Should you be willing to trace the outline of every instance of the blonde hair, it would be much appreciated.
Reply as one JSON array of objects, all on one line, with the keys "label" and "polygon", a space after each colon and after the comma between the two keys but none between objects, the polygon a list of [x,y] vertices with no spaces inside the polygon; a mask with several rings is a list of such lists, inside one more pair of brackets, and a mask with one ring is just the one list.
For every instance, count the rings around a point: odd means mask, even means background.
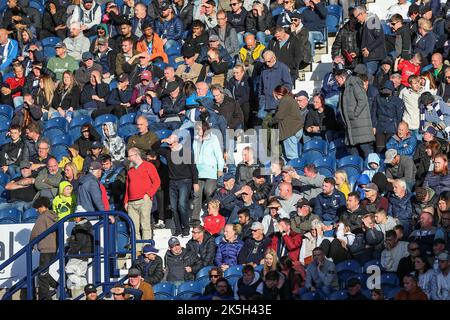
[{"label": "blonde hair", "polygon": [[208,202],[208,206],[210,206],[214,209],[218,210],[220,207],[220,201],[218,200],[212,200]]},{"label": "blonde hair", "polygon": [[264,262],[263,272],[263,276],[264,276],[270,271],[276,271],[277,269],[278,261],[278,257],[276,252],[272,249],[267,249],[264,256],[264,259],[267,254],[271,255],[273,258],[273,262],[271,267],[269,268]]},{"label": "blonde hair", "polygon": [[239,224],[226,224],[225,227],[230,226],[231,226],[236,235],[237,235],[241,234],[242,230],[242,226]]},{"label": "blonde hair", "polygon": [[65,170],[66,167],[70,167],[72,169],[74,177],[74,179],[78,179],[78,177],[79,173],[77,168],[75,164],[72,162],[67,163],[64,167]]},{"label": "blonde hair", "polygon": [[348,177],[346,171],[342,170],[339,170],[335,171],[335,176],[339,174],[340,175],[343,177],[344,183],[347,183],[348,185]]},{"label": "blonde hair", "polygon": [[43,88],[44,94],[46,101],[47,105],[51,105],[54,95],[55,86],[53,81],[51,77],[48,75],[43,75],[41,78],[41,79],[43,83]]},{"label": "blonde hair", "polygon": [[430,21],[426,19],[422,18],[421,17],[418,21],[418,26],[425,30],[427,32],[433,31],[432,30],[432,25]]}]

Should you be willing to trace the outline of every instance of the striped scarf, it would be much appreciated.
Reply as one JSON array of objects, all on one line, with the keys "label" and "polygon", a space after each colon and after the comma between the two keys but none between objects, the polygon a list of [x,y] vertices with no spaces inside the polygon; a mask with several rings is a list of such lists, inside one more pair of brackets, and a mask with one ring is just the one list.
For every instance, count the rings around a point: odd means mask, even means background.
[{"label": "striped scarf", "polygon": [[421,131],[425,131],[425,121],[427,111],[429,113],[430,113],[434,110],[441,121],[442,123],[444,120],[444,116],[441,111],[439,101],[435,101],[437,102],[433,102],[431,110],[428,111],[426,106],[420,105],[420,127]]}]

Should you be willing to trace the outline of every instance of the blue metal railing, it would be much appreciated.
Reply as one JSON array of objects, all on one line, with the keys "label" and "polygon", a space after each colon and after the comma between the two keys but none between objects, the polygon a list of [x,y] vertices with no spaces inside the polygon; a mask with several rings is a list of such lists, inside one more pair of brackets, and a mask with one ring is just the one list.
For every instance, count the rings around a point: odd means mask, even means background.
[{"label": "blue metal railing", "polygon": [[[116,248],[110,248],[110,225],[109,216],[119,217],[127,223],[130,237],[130,250],[132,262],[136,256],[135,242],[136,244],[134,224],[127,214],[119,211],[85,212],[72,214],[65,217],[60,220],[16,253],[6,261],[0,265],[0,271],[8,266],[22,256],[26,254],[26,265],[27,275],[6,292],[2,299],[7,300],[11,299],[12,295],[25,286],[27,289],[26,299],[33,300],[33,287],[34,278],[38,276],[41,272],[49,268],[55,261],[59,260],[59,299],[66,299],[65,282],[65,261],[67,257],[86,257],[86,254],[74,255],[69,255],[65,254],[64,227],[65,222],[76,217],[96,217],[101,219],[93,226],[94,240],[94,253],[87,256],[93,257],[93,281],[96,286],[102,285],[103,292],[106,292],[112,284],[110,281],[111,275],[111,263],[116,254]],[[40,268],[33,269],[32,262],[32,256],[33,248],[43,239],[53,232],[57,232],[57,245],[58,247],[56,257],[50,261],[48,265]],[[100,249],[100,227],[103,227],[103,253]],[[101,260],[102,256],[104,265],[103,274],[104,282],[101,281]]]}]

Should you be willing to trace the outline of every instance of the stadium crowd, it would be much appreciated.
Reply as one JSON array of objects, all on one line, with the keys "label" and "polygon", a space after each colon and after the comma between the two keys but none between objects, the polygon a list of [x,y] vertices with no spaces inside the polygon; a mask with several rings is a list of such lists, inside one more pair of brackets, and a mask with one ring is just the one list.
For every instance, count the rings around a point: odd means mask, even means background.
[{"label": "stadium crowd", "polygon": [[[126,211],[135,225],[136,239],[152,239],[154,228],[170,228],[172,233],[165,257],[160,257],[154,243],[136,246],[141,255],[133,263],[127,283],[110,289],[115,299],[153,299],[166,281],[180,287],[204,270],[208,271],[200,299],[347,299],[450,300],[450,182],[449,165],[450,103],[449,30],[448,5],[437,1],[393,1],[385,18],[368,12],[364,6],[349,7],[348,1],[301,0],[234,0],[114,1],[80,0],[8,0],[2,11],[0,35],[0,120],[1,212],[16,210],[23,213],[36,209],[38,213],[31,240],[62,218],[75,212],[115,210]],[[321,88],[309,93],[303,90],[298,72],[313,63],[319,45],[328,46],[327,18],[337,9],[342,23],[331,46],[332,70],[325,75]],[[72,259],[67,263],[68,285],[73,297],[84,291],[88,300],[97,300],[96,287],[86,283],[87,258]],[[76,218],[68,248],[72,254],[92,252],[92,225],[86,218]],[[235,162],[235,142],[244,143],[246,138],[236,130],[268,129],[268,136],[257,136],[257,143],[245,147]],[[41,266],[56,256],[56,236],[44,238],[39,244]],[[55,280],[47,273],[39,275],[38,299],[50,299]],[[367,265],[377,265],[381,270],[381,287],[367,291]],[[242,276],[232,281],[228,275],[240,265]],[[181,238],[191,238],[183,248]],[[269,149],[269,157],[260,157]]]}]

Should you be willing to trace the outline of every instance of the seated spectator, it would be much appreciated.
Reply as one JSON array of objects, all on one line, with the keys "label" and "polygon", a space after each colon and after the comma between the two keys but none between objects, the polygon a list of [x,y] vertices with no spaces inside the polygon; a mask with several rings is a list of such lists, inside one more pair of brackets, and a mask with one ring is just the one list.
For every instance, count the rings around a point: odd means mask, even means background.
[{"label": "seated spectator", "polygon": [[223,177],[224,185],[223,187],[216,190],[212,198],[219,201],[221,205],[219,211],[221,215],[227,218],[230,216],[235,207],[239,202],[238,198],[237,198],[236,194],[240,189],[236,184],[234,175],[230,173],[225,173]]},{"label": "seated spectator", "polygon": [[96,70],[100,72],[100,74],[103,74],[103,70],[102,66],[94,61],[94,57],[92,53],[88,52],[83,52],[80,58],[81,62],[82,62],[80,68],[78,68],[75,72],[75,78],[82,89],[84,85],[90,81],[90,78],[92,71]]},{"label": "seated spectator", "polygon": [[85,114],[93,113],[98,110],[106,107],[106,102],[110,93],[108,84],[104,83],[101,77],[101,73],[95,69],[91,74],[89,82],[85,84],[81,93],[80,99],[80,103],[83,107]]},{"label": "seated spectator", "polygon": [[102,76],[105,79],[110,79],[113,74],[115,73],[116,67],[115,65],[117,52],[112,49],[112,45],[109,44],[114,42],[106,37],[101,37],[96,40],[96,45],[94,49],[90,51],[94,54],[94,61],[102,66],[103,73]]},{"label": "seated spectator", "polygon": [[32,167],[31,167],[33,171],[38,171],[38,172],[44,167],[47,165],[48,161],[51,157],[50,152],[50,142],[47,138],[43,137],[37,142],[38,149],[38,153],[34,156],[29,159],[32,163]]},{"label": "seated spectator", "polygon": [[258,41],[266,47],[271,37],[271,28],[273,24],[273,18],[271,12],[266,4],[258,0],[252,3],[254,4],[249,8],[246,8],[249,12],[246,23],[246,27],[247,31],[255,35]]},{"label": "seated spectator", "polygon": [[405,275],[403,278],[403,289],[395,295],[395,300],[428,300],[427,296],[424,292],[418,285],[418,283],[416,277],[412,275]]},{"label": "seated spectator", "polygon": [[426,149],[427,143],[431,142],[435,142],[439,143],[441,149],[441,153],[447,153],[447,149],[448,143],[443,139],[437,137],[437,131],[432,125],[428,126],[423,134],[422,141],[418,142],[413,158],[415,164],[417,168],[423,160],[423,158],[428,156]]},{"label": "seated spectator", "polygon": [[385,244],[385,248],[381,254],[381,265],[384,270],[388,272],[397,272],[399,262],[403,258],[408,256],[408,252],[407,248],[409,243],[405,241],[399,241],[395,231],[391,230],[386,232]]},{"label": "seated spectator", "polygon": [[160,251],[156,248],[153,240],[152,239],[150,243],[145,245],[142,250],[142,254],[133,262],[132,268],[140,270],[142,276],[145,282],[146,282],[153,286],[161,282],[164,276],[163,267],[163,262],[161,257],[156,254]]},{"label": "seated spectator", "polygon": [[210,35],[217,35],[219,38],[220,44],[228,51],[229,55],[233,58],[237,56],[239,51],[240,47],[236,30],[228,22],[227,13],[223,10],[219,10],[216,15],[217,25],[210,30]]},{"label": "seated spectator", "polygon": [[361,229],[362,225],[362,217],[368,213],[367,209],[361,205],[360,200],[361,200],[359,194],[356,192],[351,192],[348,196],[346,203],[346,211],[342,213],[340,217],[340,221],[344,223],[345,225],[349,227],[351,232],[355,232]]},{"label": "seated spectator", "polygon": [[209,271],[208,273],[210,281],[205,287],[204,289],[203,296],[213,295],[217,293],[216,287],[217,283],[221,277],[223,280],[223,271],[218,267],[212,267]]},{"label": "seated spectator", "polygon": [[194,20],[191,27],[192,28],[190,33],[186,39],[185,40],[185,46],[192,48],[193,48],[196,54],[200,54],[201,51],[203,46],[205,46],[208,42],[209,38],[209,34],[204,23],[202,21],[198,20]]},{"label": "seated spectator", "polygon": [[149,25],[153,26],[154,21],[152,17],[151,16],[147,14],[147,7],[145,4],[141,3],[142,4],[136,3],[134,6],[134,16],[131,20],[132,26],[132,31],[135,36],[140,37],[143,35],[144,31],[145,30],[144,25]]},{"label": "seated spectator", "polygon": [[227,224],[224,229],[224,238],[220,242],[217,248],[215,259],[215,264],[224,272],[230,267],[237,265],[237,261],[240,251],[245,243],[237,237],[241,234],[242,228],[240,224]]},{"label": "seated spectator", "polygon": [[248,239],[252,237],[252,234],[251,227],[254,221],[251,217],[250,212],[247,208],[243,208],[243,209],[238,210],[238,223],[241,227],[242,230],[240,234],[238,235],[239,239],[245,242]]},{"label": "seated spectator", "polygon": [[422,18],[418,20],[418,33],[420,36],[412,46],[413,53],[420,53],[423,58],[423,65],[427,65],[435,48],[437,40],[437,35],[431,30],[433,30],[431,21]]},{"label": "seated spectator", "polygon": [[184,64],[179,65],[177,69],[175,74],[179,77],[184,81],[191,81],[195,83],[202,79],[199,79],[203,66],[195,61],[196,57],[195,49],[189,47],[182,50],[184,60]]},{"label": "seated spectator", "polygon": [[[62,76],[62,80],[59,84],[54,93],[54,96],[52,102],[52,108],[58,112],[60,116],[64,117],[70,122],[73,117],[74,111],[79,109],[79,103],[81,92],[79,85],[72,72],[68,71],[64,71]],[[90,80],[90,71],[89,73],[89,77],[86,82]]]},{"label": "seated spectator", "polygon": [[17,125],[12,125],[8,131],[11,141],[2,145],[0,151],[0,165],[2,168],[3,173],[7,173],[10,177],[15,178],[20,171],[19,167],[22,160],[28,160],[28,150],[26,147],[25,143],[21,137],[21,127]]},{"label": "seated spectator", "polygon": [[80,23],[73,20],[69,27],[69,37],[65,38],[63,42],[67,49],[67,54],[72,57],[78,62],[82,60],[82,53],[88,53],[90,48],[90,43],[89,39],[85,36],[83,34]]},{"label": "seated spectator", "polygon": [[393,181],[393,193],[389,195],[388,199],[389,203],[388,212],[387,210],[388,215],[398,220],[399,224],[403,224],[405,234],[407,237],[414,228],[412,219],[413,215],[411,200],[412,195],[408,190],[405,180],[401,179],[397,179]]},{"label": "seated spectator", "polygon": [[129,288],[132,289],[138,290],[142,292],[142,295],[140,299],[134,299],[137,300],[154,300],[154,294],[152,285],[145,281],[140,270],[136,268],[130,268],[128,272],[128,282],[125,286],[125,289]]},{"label": "seated spectator", "polygon": [[423,256],[418,256],[413,260],[415,260],[414,265],[414,270],[412,273],[417,279],[418,285],[423,291],[427,296],[429,301],[431,298],[431,288],[433,277],[435,273],[428,262],[427,258]]},{"label": "seated spectator", "polygon": [[301,247],[302,243],[302,235],[298,233],[291,229],[291,220],[288,218],[281,218],[278,224],[278,232],[274,233],[271,238],[271,243],[268,248],[274,249],[277,254],[279,258],[288,255],[293,262],[298,262]]},{"label": "seated spectator", "polygon": [[115,72],[116,76],[120,76],[121,74],[125,72],[124,67],[127,63],[130,66],[138,63],[137,59],[142,54],[135,50],[134,51],[133,40],[130,38],[124,38],[121,43],[121,49],[116,57],[115,66],[116,67]]},{"label": "seated spectator", "polygon": [[277,271],[274,270],[267,273],[264,278],[263,292],[262,295],[264,299],[271,300],[288,300],[292,299],[291,293],[289,289],[291,289],[287,285],[286,280],[283,274],[281,274]]},{"label": "seated spectator", "polygon": [[[12,118],[11,123],[13,125],[18,125],[24,128],[31,124],[38,124],[41,119],[43,115],[42,108],[41,106],[36,105],[33,95],[29,93],[25,93],[23,97],[24,101],[23,102],[23,108],[17,109]],[[34,154],[30,154],[30,158],[31,156]]]},{"label": "seated spectator", "polygon": [[329,296],[332,292],[339,289],[338,279],[335,264],[325,258],[324,250],[320,247],[316,247],[313,251],[313,262],[309,264],[306,270],[306,274],[305,287],[300,290],[300,294],[312,291],[316,291],[322,293],[325,297]]},{"label": "seated spectator", "polygon": [[444,252],[438,255],[438,271],[434,274],[431,287],[431,296],[432,300],[450,300],[448,290],[442,289],[447,287],[449,283],[448,279],[450,271],[450,257],[448,253]]},{"label": "seated spectator", "polygon": [[97,141],[101,141],[99,134],[91,124],[84,124],[81,128],[81,134],[80,138],[76,139],[74,144],[77,145],[80,153],[81,157],[85,158],[91,148],[93,142]]},{"label": "seated spectator", "polygon": [[252,237],[247,239],[244,244],[239,254],[238,259],[238,264],[248,264],[254,266],[258,265],[263,263],[264,255],[266,250],[271,243],[271,239],[264,236],[264,228],[261,222],[253,222],[251,229],[252,233]]},{"label": "seated spectator", "polygon": [[234,223],[237,219],[238,213],[240,209],[247,208],[249,211],[250,217],[255,221],[260,221],[263,217],[263,210],[261,206],[253,200],[253,192],[250,186],[245,185],[235,194],[241,197],[242,201],[237,205],[235,207],[228,220],[229,223]]},{"label": "seated spectator", "polygon": [[10,69],[10,66],[14,59],[17,57],[18,53],[18,43],[16,40],[12,39],[9,38],[9,33],[7,29],[1,27],[0,32],[0,44],[4,49],[2,56],[3,58],[0,62],[0,73],[6,74]]},{"label": "seated spectator", "polygon": [[204,217],[204,227],[207,232],[214,236],[218,235],[223,232],[223,229],[225,225],[225,218],[219,213],[220,203],[218,200],[212,200],[208,202],[208,215]]},{"label": "seated spectator", "polygon": [[155,20],[155,30],[157,34],[161,37],[164,47],[164,51],[167,52],[171,49],[181,45],[181,40],[183,36],[183,24],[181,20],[176,16],[172,8],[168,2],[163,2],[161,5],[160,18]]},{"label": "seated spectator", "polygon": [[57,196],[53,199],[52,204],[53,211],[58,215],[58,219],[60,220],[66,216],[71,214],[75,212],[76,206],[76,194],[74,193],[74,189],[70,182],[66,181],[61,181],[59,184],[59,192]]},{"label": "seated spectator", "polygon": [[252,189],[253,199],[254,201],[260,205],[264,206],[267,202],[268,197],[270,192],[271,186],[266,180],[266,176],[262,174],[261,169],[257,168],[254,172],[253,170],[253,180],[247,185]]},{"label": "seated spectator", "polygon": [[295,216],[291,217],[291,226],[292,230],[299,234],[303,235],[308,232],[312,229],[312,221],[321,219],[318,216],[312,213],[312,206],[310,202],[304,199],[298,201],[296,205],[297,211]]},{"label": "seated spectator", "polygon": [[255,272],[253,265],[245,265],[242,271],[243,275],[237,282],[234,288],[234,296],[235,300],[248,300],[252,297],[257,293],[262,294],[263,286],[263,282],[258,272]]},{"label": "seated spectator", "polygon": [[158,146],[159,144],[159,140],[155,133],[149,130],[148,125],[148,121],[146,117],[141,115],[136,118],[136,126],[139,132],[138,134],[129,137],[127,144],[127,150],[133,147],[138,148],[142,153],[147,151]]},{"label": "seated spectator", "polygon": [[450,191],[450,179],[448,159],[446,155],[442,154],[436,154],[434,161],[434,169],[425,176],[424,186],[432,189],[439,195],[446,191]]},{"label": "seated spectator", "polygon": [[304,142],[308,141],[312,138],[316,137],[320,137],[329,141],[333,140],[334,131],[336,130],[336,117],[334,111],[331,107],[326,105],[323,97],[319,94],[314,96],[313,101],[314,109],[309,111],[306,116],[305,121],[304,127],[305,129]]},{"label": "seated spectator", "polygon": [[405,87],[409,87],[410,86],[409,81],[409,77],[413,75],[418,76],[420,73],[420,68],[422,61],[422,56],[419,52],[413,55],[413,57],[409,60],[407,60],[401,57],[399,57],[395,60],[394,69],[395,72],[401,71],[402,83]]},{"label": "seated spectator", "polygon": [[31,170],[31,163],[23,159],[20,163],[20,175],[14,178],[5,185],[5,190],[9,190],[9,197],[8,202],[0,204],[0,210],[15,208],[21,211],[24,211],[28,209],[32,206],[32,202],[36,195],[37,191],[34,184],[38,173]]},{"label": "seated spectator", "polygon": [[293,212],[296,212],[296,205],[298,201],[302,199],[301,195],[297,194],[298,193],[293,193],[293,187],[291,183],[286,182],[282,182],[279,187],[279,194],[278,199],[284,212],[285,212],[290,215],[292,211]]},{"label": "seated spectator", "polygon": [[434,190],[428,187],[417,187],[415,190],[415,195],[412,199],[412,203],[414,218],[417,218],[420,214],[424,208],[431,207],[435,207],[438,203],[439,197],[434,191]]},{"label": "seated spectator", "polygon": [[421,94],[419,102],[420,106],[420,126],[419,131],[425,131],[431,124],[437,131],[437,137],[447,139],[445,138],[450,130],[450,108],[444,100],[439,97],[435,97],[429,92],[425,92]]},{"label": "seated spectator", "polygon": [[194,280],[197,272],[201,269],[202,265],[201,261],[196,255],[195,251],[189,251],[181,246],[180,241],[175,237],[171,237],[168,242],[169,250],[167,250],[164,260],[165,269],[167,274],[165,280],[176,283],[180,283],[186,281],[190,281]]},{"label": "seated spectator", "polygon": [[441,146],[439,142],[433,140],[426,143],[425,148],[425,153],[420,160],[417,167],[416,178],[416,182],[415,186],[423,185],[424,180],[427,174],[434,169],[434,164],[435,158],[441,151]]},{"label": "seated spectator", "polygon": [[433,224],[433,216],[434,208],[431,207],[423,209],[420,215],[419,220],[420,228],[415,230],[407,237],[411,240],[418,242],[422,253],[428,256],[432,255],[433,251],[433,242],[435,238],[437,228]]},{"label": "seated spectator", "polygon": [[80,172],[84,174],[88,173],[91,163],[95,162],[99,162],[103,153],[103,150],[104,146],[101,142],[95,141],[91,144],[91,146],[90,150],[84,160],[82,169]]},{"label": "seated spectator", "polygon": [[350,186],[348,180],[347,174],[345,170],[337,170],[335,173],[334,178],[336,182],[336,189],[344,194],[346,200],[347,199],[350,192]]},{"label": "seated spectator", "polygon": [[35,180],[35,187],[38,192],[37,197],[46,197],[51,200],[57,196],[59,189],[59,185],[62,180],[62,174],[61,170],[58,166],[58,163],[56,159],[51,156],[48,160],[46,167],[41,170],[37,176]]},{"label": "seated spectator", "polygon": [[368,156],[367,161],[367,169],[365,169],[362,173],[362,175],[367,175],[369,178],[371,180],[375,174],[382,171],[381,163],[380,162],[381,160],[378,154],[374,153],[370,153]]},{"label": "seated spectator", "polygon": [[386,171],[386,175],[388,182],[392,183],[394,179],[403,179],[410,188],[415,182],[416,168],[411,157],[404,155],[399,155],[396,149],[388,149],[385,154],[385,164],[387,164]]},{"label": "seated spectator", "polygon": [[407,123],[402,121],[398,126],[397,133],[391,138],[389,140],[386,144],[386,149],[395,149],[398,155],[403,155],[411,157],[413,156],[417,144],[417,140],[414,134],[412,136]]},{"label": "seated spectator", "polygon": [[314,213],[320,217],[324,221],[338,222],[338,217],[345,211],[346,202],[343,193],[335,189],[335,182],[334,178],[325,178],[323,184],[322,189],[323,191],[315,198]]},{"label": "seated spectator", "polygon": [[4,83],[0,83],[1,88],[0,90],[1,94],[0,99],[0,103],[10,105],[16,108],[21,104],[22,96],[22,91],[24,87],[25,83],[25,79],[24,68],[20,63],[17,63],[12,66],[14,76],[10,77],[11,78],[6,79]]},{"label": "seated spectator", "polygon": [[362,295],[361,286],[361,281],[357,278],[352,278],[347,281],[347,288],[348,296],[346,300],[351,301],[355,301],[368,300],[368,299],[363,293]]},{"label": "seated spectator", "polygon": [[253,178],[253,171],[257,169],[257,168],[261,168],[261,164],[255,159],[255,150],[250,147],[245,147],[242,151],[242,161],[237,165],[236,174],[236,184],[249,183]]},{"label": "seated spectator", "polygon": [[102,16],[102,9],[100,5],[93,0],[82,0],[84,1],[74,8],[72,15],[68,18],[68,22],[72,22],[77,21],[81,24],[80,28],[87,37],[92,36],[95,32],[95,26],[100,24]]},{"label": "seated spectator", "polygon": [[380,231],[385,235],[387,231],[392,230],[394,230],[395,226],[399,224],[397,219],[387,215],[386,211],[384,209],[380,209],[375,212],[376,229]]},{"label": "seated spectator", "polygon": [[[406,275],[413,273],[415,273],[416,268],[415,267],[415,260],[416,258],[421,256],[422,252],[421,252],[419,244],[415,241],[410,241],[408,245],[408,251],[409,255],[405,257],[400,259],[397,270],[397,275],[399,279],[401,279]],[[427,262],[428,264],[428,259]]]}]

